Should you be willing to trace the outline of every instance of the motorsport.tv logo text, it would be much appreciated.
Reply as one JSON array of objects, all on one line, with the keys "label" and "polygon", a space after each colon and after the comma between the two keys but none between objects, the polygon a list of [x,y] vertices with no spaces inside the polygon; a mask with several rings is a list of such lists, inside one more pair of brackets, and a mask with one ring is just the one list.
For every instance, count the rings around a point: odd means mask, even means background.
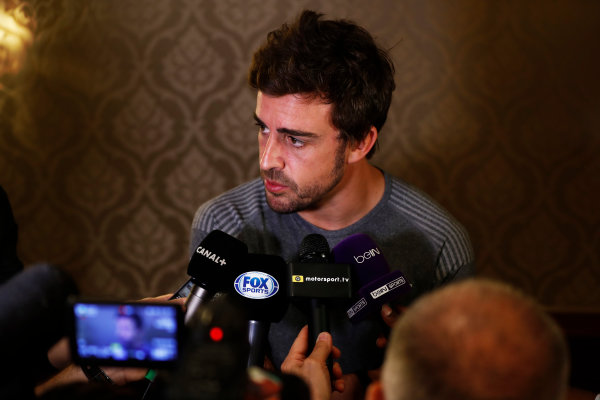
[{"label": "motorsport.tv logo text", "polygon": [[350,281],[350,279],[346,277],[339,277],[341,276],[335,277],[307,276],[301,275],[292,275],[292,283],[314,282],[333,283],[346,283]]}]

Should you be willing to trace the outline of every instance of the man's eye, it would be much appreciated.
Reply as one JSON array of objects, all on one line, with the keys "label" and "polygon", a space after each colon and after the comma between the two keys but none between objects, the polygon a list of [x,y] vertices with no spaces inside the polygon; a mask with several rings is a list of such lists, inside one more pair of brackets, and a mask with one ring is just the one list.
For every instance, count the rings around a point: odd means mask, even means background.
[{"label": "man's eye", "polygon": [[262,133],[269,133],[269,132],[268,128],[264,125],[260,123],[255,123],[255,125],[259,128],[259,132]]},{"label": "man's eye", "polygon": [[305,142],[296,138],[292,136],[289,136],[288,139],[292,145],[293,146],[299,148],[304,146]]}]

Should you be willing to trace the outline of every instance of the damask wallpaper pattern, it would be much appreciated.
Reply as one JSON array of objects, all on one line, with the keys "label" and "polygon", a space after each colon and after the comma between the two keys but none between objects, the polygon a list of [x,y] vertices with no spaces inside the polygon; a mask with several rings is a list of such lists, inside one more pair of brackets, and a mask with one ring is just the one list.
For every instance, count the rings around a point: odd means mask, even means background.
[{"label": "damask wallpaper pattern", "polygon": [[34,34],[19,72],[3,73],[0,79],[0,184],[8,192],[20,230],[19,254],[27,265],[41,260],[65,266],[74,275],[83,293],[125,298],[152,296],[172,291],[186,279],[190,225],[194,211],[201,202],[257,175],[256,129],[251,119],[256,95],[245,85],[245,74],[253,52],[269,31],[294,18],[304,7],[316,9],[333,18],[351,18],[366,27],[391,53],[396,65],[397,89],[374,163],[424,190],[446,207],[466,226],[474,243],[479,274],[507,280],[535,295],[546,305],[560,307],[600,307],[600,178],[600,79],[600,3],[592,1],[461,1],[379,0],[363,1],[221,0],[5,0],[5,12],[21,7]]}]

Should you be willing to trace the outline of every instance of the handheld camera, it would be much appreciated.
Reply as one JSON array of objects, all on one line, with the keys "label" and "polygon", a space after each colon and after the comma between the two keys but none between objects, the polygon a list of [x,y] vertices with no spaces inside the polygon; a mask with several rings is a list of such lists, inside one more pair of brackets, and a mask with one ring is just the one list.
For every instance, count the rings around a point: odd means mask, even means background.
[{"label": "handheld camera", "polygon": [[158,368],[172,368],[177,364],[181,356],[184,336],[183,312],[178,305],[165,303],[120,302],[81,300],[73,300],[69,307],[70,327],[70,344],[72,357],[77,364],[92,365],[134,366]]}]

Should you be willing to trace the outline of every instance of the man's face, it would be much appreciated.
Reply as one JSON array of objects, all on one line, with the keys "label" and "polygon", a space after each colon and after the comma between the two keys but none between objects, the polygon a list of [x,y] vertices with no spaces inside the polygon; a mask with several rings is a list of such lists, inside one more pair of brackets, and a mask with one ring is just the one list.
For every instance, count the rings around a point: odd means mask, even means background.
[{"label": "man's face", "polygon": [[116,322],[116,332],[120,340],[126,341],[130,341],[134,338],[137,333],[137,328],[135,323],[133,319],[126,317],[119,317]]},{"label": "man's face", "polygon": [[339,138],[339,133],[331,123],[331,105],[322,103],[319,98],[311,99],[297,95],[289,95],[274,97],[258,92],[255,117],[259,130],[258,134],[260,171],[265,187],[267,202],[274,211],[282,213],[294,212],[317,208],[335,193],[335,188],[344,175],[346,159],[346,142]]}]

